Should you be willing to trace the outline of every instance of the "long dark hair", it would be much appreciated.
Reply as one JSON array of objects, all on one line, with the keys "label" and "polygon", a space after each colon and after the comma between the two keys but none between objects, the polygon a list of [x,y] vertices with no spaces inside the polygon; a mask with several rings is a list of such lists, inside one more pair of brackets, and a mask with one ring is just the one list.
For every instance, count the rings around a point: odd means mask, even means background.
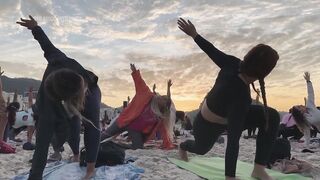
[{"label": "long dark hair", "polygon": [[[247,76],[257,78],[259,81],[261,91],[261,95],[263,100],[264,108],[264,113],[266,121],[266,125],[265,128],[268,129],[269,123],[269,115],[267,111],[267,100],[266,95],[264,78],[271,72],[276,65],[279,58],[278,52],[274,50],[274,49],[267,45],[263,44],[259,44],[254,47],[246,54],[242,63],[241,64],[240,68],[240,72],[246,74]],[[255,92],[257,92],[255,88],[253,82],[252,84],[253,88]]]},{"label": "long dark hair", "polygon": [[81,110],[83,109],[85,97],[85,93],[86,83],[85,83],[83,78],[77,73],[71,70],[64,68],[53,72],[46,78],[45,83],[45,91],[49,98],[53,100],[54,101],[64,101],[66,104],[74,106],[76,109]]}]

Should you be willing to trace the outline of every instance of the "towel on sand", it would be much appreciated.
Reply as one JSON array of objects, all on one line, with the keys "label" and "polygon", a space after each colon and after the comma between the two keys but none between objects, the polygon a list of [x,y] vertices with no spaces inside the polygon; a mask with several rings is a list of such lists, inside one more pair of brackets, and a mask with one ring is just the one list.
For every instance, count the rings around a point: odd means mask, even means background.
[{"label": "towel on sand", "polygon": [[[80,167],[78,163],[69,163],[62,161],[57,162],[48,164],[44,171],[43,176],[44,180],[79,180],[84,176],[86,171],[86,167]],[[140,180],[140,174],[145,172],[142,168],[138,168],[131,164],[124,164],[110,167],[112,166],[102,166],[96,169],[96,176],[91,180]],[[13,180],[27,180],[28,176],[28,172],[14,177]]]}]

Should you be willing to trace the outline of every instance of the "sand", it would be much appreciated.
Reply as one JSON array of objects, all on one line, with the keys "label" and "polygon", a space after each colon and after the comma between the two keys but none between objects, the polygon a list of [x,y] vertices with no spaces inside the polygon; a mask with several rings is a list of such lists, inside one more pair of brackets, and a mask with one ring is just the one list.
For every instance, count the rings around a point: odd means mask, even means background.
[{"label": "sand", "polygon": [[[161,179],[166,180],[170,179],[175,180],[196,180],[201,178],[194,174],[179,168],[167,160],[167,157],[172,157],[177,158],[177,150],[146,149],[142,150],[126,150],[126,156],[139,158],[133,163],[136,165],[145,169],[145,173],[141,177],[141,179],[149,180]],[[26,151],[22,149],[22,143],[14,145],[18,148],[16,154],[0,154],[0,179],[3,180],[10,179],[16,175],[25,172],[29,170],[31,165],[28,161],[32,158],[33,151]],[[320,179],[320,171],[318,170],[320,166],[320,148],[313,149],[316,153],[301,153],[301,150],[304,148],[303,143],[293,142],[291,143],[292,149],[292,156],[298,158],[296,159],[304,160],[311,163],[315,167],[312,173],[314,179]],[[241,138],[240,143],[239,159],[246,162],[252,163],[254,159],[255,149],[255,139],[245,139]],[[224,157],[225,143],[219,144],[217,142],[210,152],[205,155],[206,157],[215,156]],[[66,143],[64,146],[66,150],[63,153],[63,158],[68,159],[72,154],[69,147]],[[23,132],[19,137],[24,140],[27,133]],[[52,152],[52,148],[50,148],[50,152]],[[193,154],[189,154],[190,156],[194,156]]]}]

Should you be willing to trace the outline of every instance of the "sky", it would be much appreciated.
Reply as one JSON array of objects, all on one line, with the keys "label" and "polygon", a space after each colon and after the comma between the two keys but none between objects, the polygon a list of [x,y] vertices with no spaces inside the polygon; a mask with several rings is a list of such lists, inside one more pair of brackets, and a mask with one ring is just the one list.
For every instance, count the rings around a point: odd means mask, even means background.
[{"label": "sky", "polygon": [[[0,64],[8,77],[27,77],[41,80],[42,76],[47,64],[42,51],[29,30],[18,26],[15,22],[21,17],[25,18],[30,14],[36,19],[54,45],[70,57],[75,59],[88,69],[96,73],[99,77],[99,84],[102,91],[102,102],[115,107],[122,105],[122,101],[134,96],[135,92],[129,64],[133,62],[140,71],[150,89],[155,82],[159,94],[166,94],[166,86],[168,78],[173,80],[172,97],[178,110],[188,111],[197,108],[205,95],[213,86],[219,69],[194,42],[191,38],[178,29],[176,22],[179,17],[191,20],[199,33],[219,49],[228,54],[233,55],[241,59],[255,45],[261,43],[268,44],[278,51],[280,58],[276,67],[266,79],[266,88],[268,105],[282,111],[287,111],[291,106],[304,103],[304,99],[307,95],[306,84],[303,78],[303,72],[310,71],[316,97],[316,104],[320,102],[320,8],[320,0],[196,0],[184,0],[180,1],[170,0],[66,0],[0,0]],[[252,98],[256,97],[252,90]]]}]

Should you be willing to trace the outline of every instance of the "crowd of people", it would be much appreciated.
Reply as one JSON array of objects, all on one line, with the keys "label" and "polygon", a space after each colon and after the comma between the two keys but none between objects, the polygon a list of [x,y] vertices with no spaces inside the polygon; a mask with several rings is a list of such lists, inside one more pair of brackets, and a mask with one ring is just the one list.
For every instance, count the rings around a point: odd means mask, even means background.
[{"label": "crowd of people", "polygon": [[[193,24],[188,20],[181,18],[177,21],[178,28],[193,39],[195,43],[199,46],[220,69],[215,84],[205,97],[197,110],[187,113],[176,111],[171,95],[172,80],[167,80],[167,95],[161,95],[156,92],[156,84],[151,90],[144,81],[140,71],[134,64],[130,64],[131,74],[135,87],[135,94],[132,100],[128,99],[119,113],[110,119],[105,111],[101,121],[100,116],[101,93],[98,83],[98,76],[83,67],[79,62],[71,58],[55,47],[33,17],[29,15],[29,19],[21,19],[18,24],[29,29],[43,51],[48,64],[39,89],[35,104],[29,107],[32,112],[33,121],[36,128],[36,144],[32,145],[33,128],[29,131],[26,149],[34,151],[29,179],[41,179],[47,162],[61,160],[61,151],[64,143],[68,142],[73,154],[71,162],[80,162],[80,133],[83,125],[84,141],[87,166],[84,179],[89,179],[94,176],[94,171],[99,149],[100,142],[109,141],[125,131],[131,142],[127,147],[131,149],[143,149],[146,142],[157,138],[162,140],[162,149],[172,149],[179,147],[178,155],[181,160],[188,161],[188,152],[203,155],[209,152],[221,135],[225,134],[227,137],[225,157],[225,176],[227,180],[236,179],[237,162],[239,151],[239,141],[244,130],[248,130],[248,135],[244,138],[256,138],[256,151],[253,170],[251,176],[263,180],[272,180],[266,170],[277,137],[288,138],[299,141],[304,135],[307,149],[310,143],[310,137],[315,137],[320,127],[320,110],[315,106],[314,95],[310,74],[306,72],[304,76],[307,84],[308,96],[304,105],[293,106],[281,120],[277,110],[268,106],[264,79],[272,72],[279,59],[278,53],[271,46],[264,44],[258,44],[248,51],[242,60],[234,56],[226,54],[218,49],[199,34]],[[15,122],[16,114],[20,105],[14,102],[7,106],[2,95],[2,85],[0,80],[0,151],[8,153],[15,153],[15,148],[6,143],[5,130],[8,122]],[[182,123],[185,130],[190,130],[195,139],[183,141],[176,147],[174,129],[176,123]],[[257,95],[256,99],[252,101],[250,93],[250,84]],[[54,153],[47,158],[49,145],[53,147]],[[256,89],[254,84],[258,80],[261,89]],[[263,97],[261,104],[259,97]],[[254,134],[258,127],[258,134]]]}]

